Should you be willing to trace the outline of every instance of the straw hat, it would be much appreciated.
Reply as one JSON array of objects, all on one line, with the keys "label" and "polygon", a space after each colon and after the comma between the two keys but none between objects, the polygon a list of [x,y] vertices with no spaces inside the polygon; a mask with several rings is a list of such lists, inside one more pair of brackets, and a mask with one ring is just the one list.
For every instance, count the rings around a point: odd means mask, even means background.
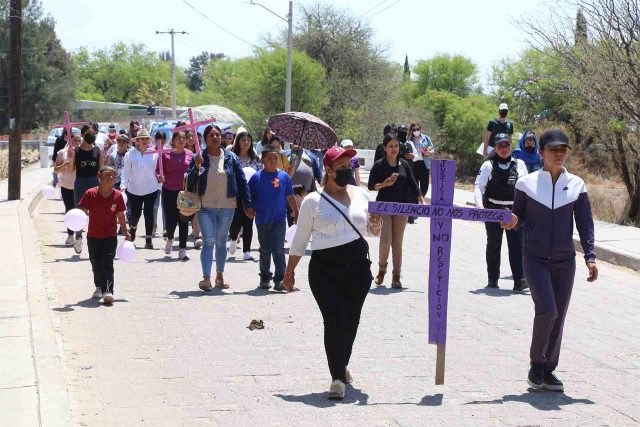
[{"label": "straw hat", "polygon": [[137,143],[141,139],[153,140],[153,138],[149,132],[149,131],[145,129],[141,129],[140,131],[139,129],[137,136],[133,138],[131,138],[131,140]]}]

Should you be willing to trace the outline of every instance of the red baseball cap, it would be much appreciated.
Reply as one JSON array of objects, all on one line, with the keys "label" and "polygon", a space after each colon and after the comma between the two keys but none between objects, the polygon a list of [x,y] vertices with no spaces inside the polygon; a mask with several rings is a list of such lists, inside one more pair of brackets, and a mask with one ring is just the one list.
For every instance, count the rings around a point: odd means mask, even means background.
[{"label": "red baseball cap", "polygon": [[323,162],[324,166],[329,166],[340,157],[346,156],[350,158],[354,157],[358,153],[354,148],[345,149],[339,146],[333,146],[327,150],[323,158]]}]

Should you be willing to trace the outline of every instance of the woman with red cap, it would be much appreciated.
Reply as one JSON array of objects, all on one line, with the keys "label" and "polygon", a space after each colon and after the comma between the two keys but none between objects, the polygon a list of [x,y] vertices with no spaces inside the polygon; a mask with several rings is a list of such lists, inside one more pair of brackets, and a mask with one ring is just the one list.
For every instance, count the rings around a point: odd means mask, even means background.
[{"label": "woman with red cap", "polygon": [[373,279],[370,270],[369,248],[363,234],[378,235],[382,227],[380,215],[368,215],[369,193],[363,189],[349,184],[353,176],[350,159],[357,153],[354,149],[345,150],[337,145],[328,149],[323,159],[326,175],[326,184],[321,192],[313,192],[304,199],[297,220],[297,230],[289,251],[290,255],[284,277],[286,291],[293,292],[295,283],[295,269],[305,251],[310,238],[312,251],[308,275],[310,288],[323,316],[324,326],[324,344],[332,380],[329,390],[329,399],[343,399],[345,392],[345,384],[353,380],[348,367],[363,305]]}]

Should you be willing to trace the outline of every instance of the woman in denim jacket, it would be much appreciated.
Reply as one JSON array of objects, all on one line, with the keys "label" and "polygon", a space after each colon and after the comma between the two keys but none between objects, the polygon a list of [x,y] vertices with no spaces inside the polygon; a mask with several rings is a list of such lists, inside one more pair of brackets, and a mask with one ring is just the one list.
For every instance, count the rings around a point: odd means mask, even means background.
[{"label": "woman in denim jacket", "polygon": [[247,216],[251,217],[255,216],[246,178],[242,169],[242,164],[236,154],[227,150],[221,146],[222,133],[219,127],[215,125],[208,125],[204,131],[206,149],[202,154],[194,156],[190,164],[187,177],[187,186],[189,191],[197,191],[201,198],[202,208],[197,214],[204,243],[200,256],[203,275],[203,279],[199,284],[200,289],[207,292],[212,291],[211,272],[214,251],[215,247],[216,273],[214,286],[225,290],[230,286],[224,281],[223,274],[227,255],[226,240],[237,204],[236,197],[242,201],[243,207]]}]

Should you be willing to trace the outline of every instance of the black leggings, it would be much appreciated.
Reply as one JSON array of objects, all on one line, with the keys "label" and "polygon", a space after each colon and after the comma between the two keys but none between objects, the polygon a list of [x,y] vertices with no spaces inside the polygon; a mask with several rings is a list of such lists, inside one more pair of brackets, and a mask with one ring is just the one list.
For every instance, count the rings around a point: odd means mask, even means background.
[{"label": "black leggings", "polygon": [[241,227],[243,231],[243,252],[247,252],[251,251],[251,245],[253,234],[253,226],[254,220],[246,216],[240,200],[238,200],[238,204],[230,227],[229,234],[231,241],[237,240]]},{"label": "black leggings", "polygon": [[95,286],[101,288],[102,292],[109,292],[113,293],[114,283],[114,275],[113,260],[115,255],[117,244],[117,236],[106,238],[96,238],[88,237],[87,242],[90,260],[94,277],[94,282]]},{"label": "black leggings", "polygon": [[330,372],[333,380],[337,379],[345,382],[345,371],[351,357],[353,344],[357,333],[362,307],[371,286],[372,276],[370,270],[370,262],[367,258],[364,242],[360,239],[338,247],[313,251],[309,267],[309,284],[314,297],[321,311],[324,323],[324,344]]},{"label": "black leggings", "polygon": [[[144,210],[145,231],[147,240],[152,237],[154,221],[153,211],[157,195],[157,191],[144,195],[140,196],[132,194],[127,191],[126,192],[128,199],[128,204],[131,210],[130,225],[131,229],[135,232],[138,222]],[[132,239],[135,237],[132,234]]]},{"label": "black leggings", "polygon": [[161,193],[162,201],[162,205],[164,216],[166,223],[166,229],[167,239],[174,239],[176,226],[179,230],[179,248],[186,249],[186,245],[188,234],[188,223],[184,222],[180,219],[177,204],[177,200],[180,190],[170,191],[172,190],[163,189]]},{"label": "black leggings", "polygon": [[[74,193],[74,189],[67,189],[61,186],[61,194],[65,208],[65,214],[75,207]],[[70,236],[75,233],[67,227],[67,234]],[[76,238],[80,238],[82,236],[82,232],[75,232]]]},{"label": "black leggings", "polygon": [[425,196],[429,188],[430,170],[426,167],[425,162],[421,160],[413,163],[413,170],[416,181],[420,189],[420,191],[423,197]]}]

